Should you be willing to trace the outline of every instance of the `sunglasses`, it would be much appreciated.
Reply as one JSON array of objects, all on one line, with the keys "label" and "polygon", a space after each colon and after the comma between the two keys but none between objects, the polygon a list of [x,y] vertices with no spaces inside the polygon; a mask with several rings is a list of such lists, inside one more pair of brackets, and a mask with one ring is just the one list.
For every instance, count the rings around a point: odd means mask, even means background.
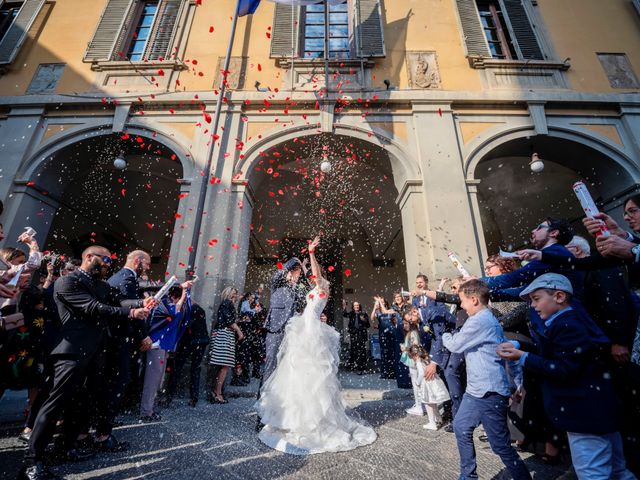
[{"label": "sunglasses", "polygon": [[96,256],[100,258],[104,264],[109,265],[111,264],[112,260],[110,256],[104,256],[97,254],[91,254],[92,256]]}]

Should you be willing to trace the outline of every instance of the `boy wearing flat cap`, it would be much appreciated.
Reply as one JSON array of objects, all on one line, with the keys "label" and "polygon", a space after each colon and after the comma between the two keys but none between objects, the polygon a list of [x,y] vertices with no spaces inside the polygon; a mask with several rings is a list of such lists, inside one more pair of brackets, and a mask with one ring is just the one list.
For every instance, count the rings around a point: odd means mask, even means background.
[{"label": "boy wearing flat cap", "polygon": [[590,479],[601,478],[627,480],[635,479],[634,475],[626,469],[617,417],[618,405],[604,360],[606,356],[601,344],[594,342],[579,314],[571,308],[570,302],[573,291],[571,283],[564,275],[548,273],[537,278],[519,294],[525,300],[530,300],[532,307],[544,322],[544,330],[540,336],[537,354],[520,350],[517,342],[502,343],[497,348],[497,353],[506,360],[517,360],[526,369],[541,375],[544,406],[548,417],[557,428],[567,432],[574,467],[579,479]]}]

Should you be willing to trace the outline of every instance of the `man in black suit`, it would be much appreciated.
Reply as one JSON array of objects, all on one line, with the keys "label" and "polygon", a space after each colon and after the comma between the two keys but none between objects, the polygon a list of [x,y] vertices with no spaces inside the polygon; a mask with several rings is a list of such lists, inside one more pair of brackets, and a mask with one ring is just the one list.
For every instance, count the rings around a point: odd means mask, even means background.
[{"label": "man in black suit", "polygon": [[[43,458],[47,446],[53,436],[56,423],[65,407],[75,407],[75,399],[86,377],[88,367],[95,356],[105,333],[106,321],[110,319],[126,318],[142,320],[148,316],[149,310],[145,308],[134,308],[109,305],[109,298],[104,298],[108,290],[100,279],[106,274],[106,267],[111,261],[111,254],[105,247],[93,246],[86,249],[82,255],[82,264],[77,270],[57,280],[54,287],[54,296],[61,321],[60,340],[51,353],[51,358],[54,365],[54,382],[48,398],[42,406],[37,416],[22,469],[18,478],[33,480],[52,478],[52,474],[44,467]],[[64,438],[67,448],[77,437],[75,421],[65,421],[64,425],[65,433]]]},{"label": "man in black suit", "polygon": [[[97,369],[91,372],[89,381],[91,392],[95,398],[97,414],[95,440],[92,445],[96,450],[112,452],[125,450],[129,445],[125,442],[119,442],[112,434],[114,422],[131,377],[131,353],[136,350],[142,339],[146,337],[148,342],[142,341],[144,351],[152,345],[146,334],[145,322],[132,322],[126,318],[120,317],[107,319],[109,335],[105,339],[105,347]],[[154,298],[140,299],[138,293],[138,277],[147,273],[150,267],[150,257],[145,251],[135,250],[128,255],[124,267],[109,278],[103,287],[114,289],[107,294],[112,298],[111,305],[133,308],[146,307],[150,309],[155,306]]]}]

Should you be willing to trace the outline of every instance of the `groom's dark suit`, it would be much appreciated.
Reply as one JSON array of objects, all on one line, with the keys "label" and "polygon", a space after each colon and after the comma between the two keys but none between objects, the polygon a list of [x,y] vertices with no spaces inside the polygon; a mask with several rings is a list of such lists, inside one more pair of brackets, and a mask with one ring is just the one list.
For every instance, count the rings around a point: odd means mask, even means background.
[{"label": "groom's dark suit", "polygon": [[277,356],[280,345],[284,337],[285,328],[289,319],[297,313],[302,311],[304,307],[305,293],[302,288],[298,285],[290,283],[287,279],[287,273],[299,264],[299,259],[293,258],[285,264],[283,269],[277,271],[272,277],[271,286],[270,308],[268,314],[266,325],[267,334],[265,342],[266,356],[262,379],[263,384],[276,368],[277,362]]}]

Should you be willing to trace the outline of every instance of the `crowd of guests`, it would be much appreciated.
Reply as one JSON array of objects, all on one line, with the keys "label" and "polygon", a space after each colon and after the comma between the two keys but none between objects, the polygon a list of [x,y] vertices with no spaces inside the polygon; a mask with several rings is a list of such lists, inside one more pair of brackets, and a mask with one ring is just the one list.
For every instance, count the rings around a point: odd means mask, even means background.
[{"label": "crowd of guests", "polygon": [[[567,449],[579,479],[634,479],[640,470],[640,330],[637,323],[640,312],[640,196],[633,196],[624,203],[624,217],[632,231],[627,232],[605,213],[583,220],[586,230],[594,236],[595,251],[586,238],[575,235],[569,222],[548,217],[531,230],[531,248],[509,256],[492,255],[485,262],[485,277],[477,278],[460,277],[451,281],[444,279],[436,289],[429,289],[427,276],[418,275],[415,287],[408,297],[398,291],[391,306],[383,297],[375,297],[371,316],[373,327],[378,329],[381,351],[380,377],[396,378],[399,388],[413,387],[415,405],[406,410],[410,415],[427,416],[426,430],[442,428],[456,436],[460,457],[460,478],[478,478],[472,432],[482,423],[485,433],[481,437],[501,459],[515,480],[532,478],[516,451],[532,451],[548,464],[557,464]],[[605,223],[610,235],[600,234]]]},{"label": "crowd of guests", "polygon": [[[593,241],[576,235],[568,222],[547,217],[531,231],[531,247],[510,256],[494,255],[485,260],[485,277],[445,279],[433,290],[426,275],[418,275],[412,292],[395,292],[392,303],[376,295],[370,315],[358,301],[342,307],[350,349],[345,364],[360,375],[372,366],[367,350],[371,328],[378,331],[381,377],[413,390],[414,402],[406,414],[428,417],[424,429],[455,433],[460,455],[461,478],[477,478],[473,431],[482,424],[486,441],[516,479],[532,478],[518,451],[532,451],[548,464],[556,464],[567,450],[579,478],[636,478],[640,456],[640,337],[638,333],[640,278],[640,195],[627,199],[624,208],[629,233],[604,213],[583,222]],[[225,385],[248,386],[251,377],[260,377],[264,359],[266,310],[262,304],[263,286],[242,296],[234,286],[224,289],[209,333],[205,310],[191,300],[192,280],[163,286],[148,279],[152,258],[141,249],[129,253],[122,268],[113,269],[114,253],[96,244],[84,250],[78,260],[41,252],[33,231],[28,229],[16,240],[25,246],[0,248],[0,397],[6,389],[28,389],[28,414],[20,439],[28,446],[20,479],[54,478],[44,461],[78,461],[99,452],[120,452],[130,447],[112,434],[118,413],[138,409],[141,423],[161,420],[159,408],[174,401],[186,363],[190,365],[190,406],[199,402],[202,361],[208,366],[207,398],[211,403],[226,404]],[[610,235],[601,235],[603,223]]]}]

